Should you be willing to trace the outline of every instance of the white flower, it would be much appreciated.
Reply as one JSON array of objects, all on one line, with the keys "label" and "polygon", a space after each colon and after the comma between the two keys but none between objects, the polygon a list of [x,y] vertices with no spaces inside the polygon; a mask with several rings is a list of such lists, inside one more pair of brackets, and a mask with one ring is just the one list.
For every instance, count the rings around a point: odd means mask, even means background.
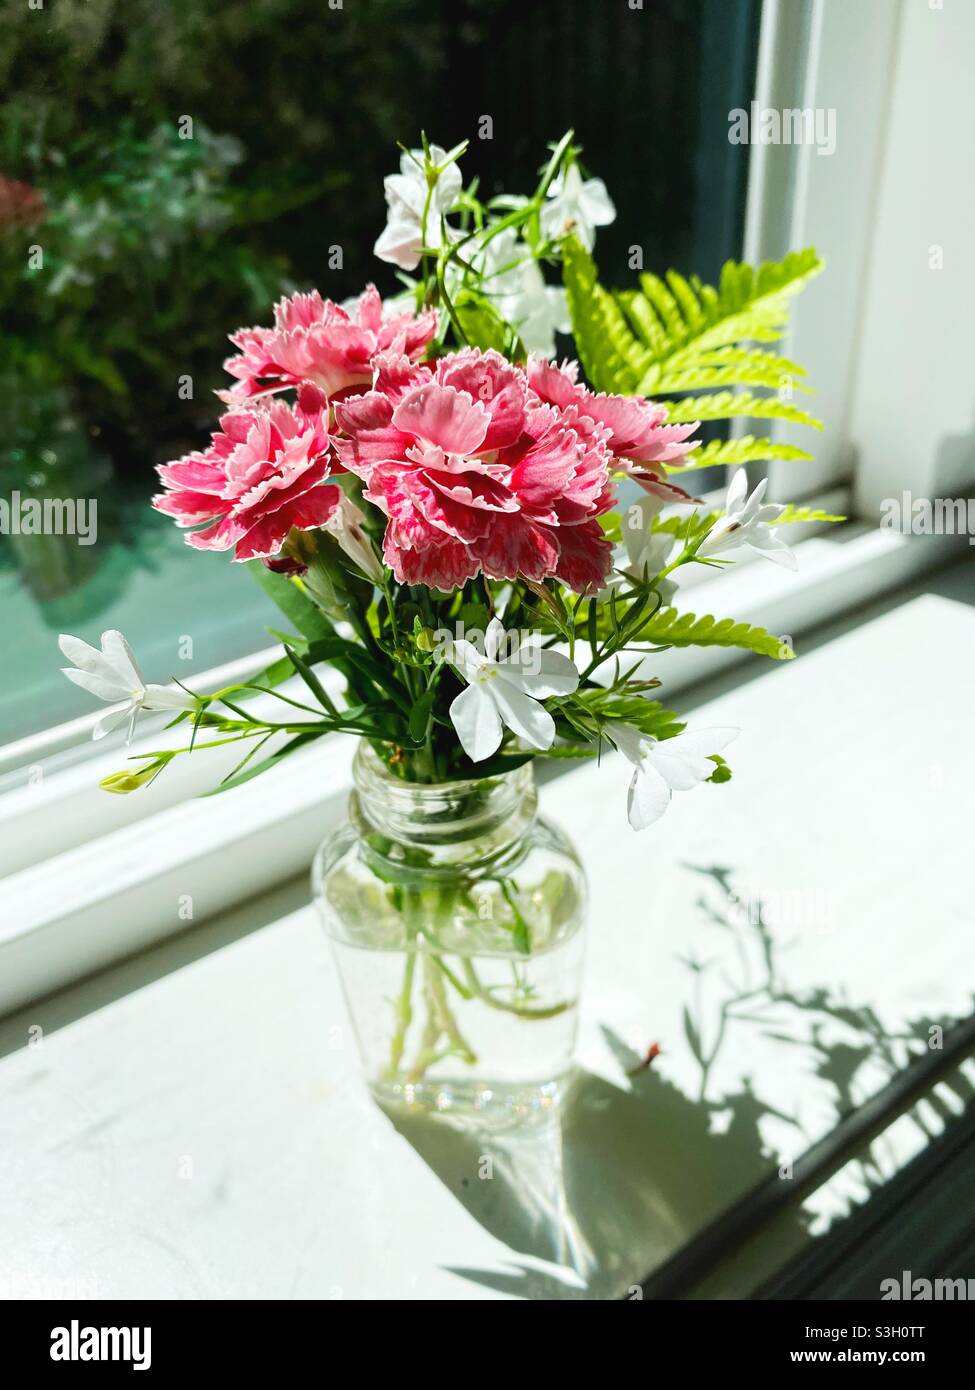
[{"label": "white flower", "polygon": [[690,789],[714,774],[715,766],[710,756],[721,752],[737,735],[739,730],[732,728],[716,728],[681,734],[665,740],[658,740],[625,723],[612,722],[605,725],[605,732],[618,749],[635,767],[628,791],[628,820],[633,829],[640,830],[655,822],[668,808],[673,791]]},{"label": "white flower", "polygon": [[[374,253],[383,260],[409,272],[417,267],[422,247],[438,248],[441,244],[441,217],[452,209],[462,191],[462,176],[455,161],[441,170],[431,190],[428,184],[423,150],[414,150],[401,156],[400,173],[388,176],[383,182],[387,206],[387,226],[375,243]],[[433,144],[429,149],[430,160],[436,166],[445,160],[447,151]]]},{"label": "white flower", "polygon": [[556,239],[570,230],[576,234],[587,250],[592,251],[595,241],[595,227],[612,224],[616,217],[616,210],[601,179],[595,178],[583,181],[578,165],[572,164],[564,176],[557,177],[548,188],[548,200],[541,210],[541,227],[547,238]]},{"label": "white flower", "polygon": [[[661,500],[653,496],[643,496],[629,507],[624,515],[621,529],[628,562],[623,573],[641,581],[645,573],[650,581],[666,567],[675,545],[675,537],[667,532],[653,532],[650,527],[662,504]],[[663,606],[670,603],[677,589],[677,582],[668,578],[657,585]]]},{"label": "white flower", "polygon": [[516,328],[527,351],[552,358],[556,350],[554,334],[571,332],[565,289],[546,284],[542,270],[529,248],[519,237],[515,228],[509,228],[490,239],[480,253],[475,252],[471,260],[482,275],[482,287],[505,320]]},{"label": "white flower", "polygon": [[747,476],[744,469],[738,469],[728,489],[724,515],[719,518],[697,551],[698,557],[718,555],[745,544],[773,561],[793,569],[798,568],[796,557],[788,545],[768,525],[783,512],[784,507],[776,504],[761,504],[769,481],[763,478],[751,494],[747,496]]},{"label": "white flower", "polygon": [[322,528],[334,538],[342,550],[362,573],[375,584],[382,584],[384,572],[373,545],[363,528],[364,515],[354,502],[343,493],[340,502]]},{"label": "white flower", "polygon": [[571,694],[578,686],[579,674],[572,662],[561,654],[543,649],[531,642],[518,645],[510,655],[500,655],[502,644],[516,635],[506,633],[500,621],[494,617],[486,630],[483,655],[467,640],[450,641],[446,658],[469,685],[451,703],[449,714],[465,753],[474,762],[484,761],[499,749],[505,726],[538,750],[550,749],[555,737],[554,719],[539,701],[550,696]]},{"label": "white flower", "polygon": [[117,629],[102,633],[100,651],[75,636],[63,634],[59,637],[59,646],[63,654],[75,664],[73,668],[61,668],[71,681],[98,698],[118,706],[104,715],[95,726],[92,737],[98,739],[129,718],[129,741],[139,712],[147,711],[194,709],[196,705],[194,697],[178,687],[145,684],[130,648],[123,635]]}]

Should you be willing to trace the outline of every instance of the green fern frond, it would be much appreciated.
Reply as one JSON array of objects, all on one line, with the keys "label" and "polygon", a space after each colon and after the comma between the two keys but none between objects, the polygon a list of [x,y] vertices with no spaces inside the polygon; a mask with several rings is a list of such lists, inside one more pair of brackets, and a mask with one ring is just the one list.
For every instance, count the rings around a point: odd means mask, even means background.
[{"label": "green fern frond", "polygon": [[652,353],[653,362],[640,383],[641,395],[664,390],[660,383],[666,366],[691,368],[700,365],[702,354],[742,343],[774,342],[780,338],[787,322],[791,299],[822,267],[813,248],[788,254],[781,262],[764,262],[757,270],[747,264],[728,261],[722,269],[718,290],[704,284],[695,275],[688,280],[671,270],[664,280],[646,271],[640,278],[640,291],[621,295],[622,305],[643,345]]},{"label": "green fern frond", "polygon": [[742,465],[761,460],[779,459],[792,461],[797,460],[808,460],[813,456],[796,446],[746,435],[725,440],[716,440],[700,447],[685,457],[680,468],[671,467],[670,478],[678,478],[686,472],[718,465]]},{"label": "green fern frond", "polygon": [[630,724],[656,739],[664,739],[680,733],[686,727],[679,715],[663,706],[661,702],[649,699],[645,696],[624,691],[611,691],[590,688],[578,692],[574,698],[577,704],[583,706],[586,712],[597,716],[600,721],[613,720]]},{"label": "green fern frond", "polygon": [[780,516],[768,523],[772,526],[813,522],[830,523],[839,523],[848,520],[846,516],[830,514],[824,511],[807,507],[800,507],[788,504]]},{"label": "green fern frond", "polygon": [[612,295],[599,284],[594,260],[574,235],[563,242],[563,276],[577,353],[589,380],[596,389],[624,394],[636,394],[640,380],[652,363],[652,355],[636,341],[620,307]]},{"label": "green fern frond", "polygon": [[687,397],[671,402],[662,402],[668,413],[668,421],[672,423],[689,423],[700,420],[719,420],[735,418],[775,418],[821,430],[823,424],[812,415],[790,402],[774,396],[765,397],[725,391],[708,395]]},{"label": "green fern frond", "polygon": [[[652,361],[639,382],[638,393],[647,395],[730,384],[780,385],[783,375],[793,375],[786,366],[772,366],[775,354],[756,349],[750,363],[739,362],[742,374],[712,380],[715,367],[735,364],[719,362],[722,354],[742,343],[776,342],[782,335],[788,319],[791,298],[822,267],[812,248],[786,257],[781,263],[766,262],[756,271],[748,265],[729,262],[724,266],[718,292],[694,277],[688,282],[671,270],[664,281],[646,272],[640,278],[641,289],[616,296],[641,344],[651,353]],[[762,367],[766,378],[756,377]]]},{"label": "green fern frond", "polygon": [[697,616],[692,613],[678,613],[673,607],[660,611],[639,628],[632,640],[663,647],[712,646],[737,647],[780,660],[788,660],[794,656],[791,646],[781,638],[763,628],[730,619],[717,620],[711,615]]},{"label": "green fern frond", "polygon": [[786,385],[804,393],[810,390],[798,380],[806,374],[799,365],[772,352],[757,348],[728,347],[701,354],[696,361],[688,365],[676,364],[663,370],[655,383],[654,394],[664,394],[722,387],[731,385],[764,387],[773,390],[780,390]]},{"label": "green fern frond", "polygon": [[709,530],[722,514],[720,510],[705,512],[696,511],[688,515],[655,516],[650,523],[650,529],[653,534],[669,534],[687,540],[701,531]]},{"label": "green fern frond", "polygon": [[[613,294],[599,284],[595,262],[576,237],[568,237],[563,244],[563,275],[578,353],[590,382],[601,391],[646,395],[738,385],[779,388],[783,379],[801,377],[799,365],[753,345],[778,341],[785,327],[792,298],[823,267],[813,248],[791,253],[779,262],[766,262],[757,268],[730,261],[724,265],[717,288],[670,271],[664,279],[645,272],[640,278],[640,289]],[[673,419],[721,418],[758,413],[812,425],[813,418],[787,401],[721,392],[721,405]],[[682,412],[687,403],[680,401],[674,409]]]}]

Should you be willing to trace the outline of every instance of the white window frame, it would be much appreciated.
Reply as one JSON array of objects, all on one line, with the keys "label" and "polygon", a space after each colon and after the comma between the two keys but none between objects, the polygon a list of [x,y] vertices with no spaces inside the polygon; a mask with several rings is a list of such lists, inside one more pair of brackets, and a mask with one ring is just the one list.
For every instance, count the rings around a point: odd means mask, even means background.
[{"label": "white window frame", "polygon": [[[919,539],[877,529],[876,501],[889,481],[889,439],[873,444],[874,411],[903,389],[903,377],[889,382],[878,346],[889,319],[887,273],[898,243],[887,219],[900,204],[898,156],[889,147],[912,97],[904,45],[918,44],[919,4],[906,0],[765,0],[755,100],[767,107],[833,105],[838,110],[837,153],[821,158],[810,148],[752,146],[744,256],[754,260],[813,242],[827,256],[828,272],[800,298],[784,351],[806,364],[826,428],[816,441],[817,463],[773,465],[770,481],[782,496],[812,495],[828,509],[847,509],[850,480],[861,520],[826,535],[799,533],[800,575],[746,562],[720,574],[696,573],[686,585],[686,607],[759,624],[789,637],[944,562],[965,547],[965,538]],[[240,755],[234,748],[177,761],[150,789],[115,798],[101,791],[97,781],[140,750],[160,746],[168,735],[153,727],[128,750],[107,741],[90,757],[78,756],[79,740],[88,739],[96,714],[0,750],[0,818],[0,960],[0,1012],[20,1006],[306,869],[317,844],[340,814],[349,788],[351,741],[332,736],[289,758],[280,768],[224,795],[200,802],[191,799],[213,786]],[[737,652],[687,649],[653,659],[670,696],[735,661],[755,660]],[[276,653],[261,653],[195,679],[201,690],[246,678]],[[931,483],[936,439],[927,454],[897,454],[897,476]],[[857,92],[861,122],[849,118]]]}]

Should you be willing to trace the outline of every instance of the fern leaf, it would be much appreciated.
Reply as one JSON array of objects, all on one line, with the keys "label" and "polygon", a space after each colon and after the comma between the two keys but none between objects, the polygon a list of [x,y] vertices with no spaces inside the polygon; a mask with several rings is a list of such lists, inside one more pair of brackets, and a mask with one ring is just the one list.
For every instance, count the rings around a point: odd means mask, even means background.
[{"label": "fern leaf", "polygon": [[773,396],[765,397],[727,391],[708,395],[687,397],[673,402],[663,402],[668,412],[668,421],[672,423],[689,423],[701,420],[713,420],[745,417],[750,418],[777,418],[818,429],[823,425],[812,415],[790,402]]},{"label": "fern leaf", "polygon": [[645,696],[625,691],[617,692],[598,689],[586,689],[578,692],[573,699],[584,707],[587,713],[595,715],[602,721],[613,720],[632,724],[643,732],[658,739],[671,737],[683,731],[685,726],[679,715],[663,706],[661,702],[649,699]]},{"label": "fern leaf", "polygon": [[685,457],[680,468],[671,467],[668,474],[672,478],[677,478],[685,472],[720,465],[742,465],[761,460],[779,459],[792,461],[799,460],[809,460],[812,456],[801,448],[785,443],[773,442],[767,439],[746,435],[725,440],[716,440],[702,446]]},{"label": "fern leaf", "polygon": [[699,531],[709,530],[723,513],[719,509],[707,512],[696,511],[689,516],[673,515],[662,517],[658,515],[651,520],[650,529],[653,534],[668,534],[685,540],[689,539]]},{"label": "fern leaf", "polygon": [[780,516],[769,523],[771,525],[780,525],[815,522],[830,523],[844,522],[849,519],[845,516],[830,514],[822,510],[806,507],[800,507],[788,504]]},{"label": "fern leaf", "polygon": [[730,619],[717,620],[711,615],[697,616],[692,613],[678,613],[673,607],[660,611],[640,627],[633,639],[659,646],[714,646],[737,647],[780,660],[787,660],[795,656],[791,646],[781,638],[763,628]]},{"label": "fern leaf", "polygon": [[[822,267],[812,248],[754,267],[729,261],[723,267],[717,288],[670,271],[664,279],[646,272],[640,278],[640,289],[611,294],[599,284],[595,262],[575,236],[563,242],[563,273],[578,352],[590,381],[599,390],[641,395],[704,391],[709,394],[685,396],[666,405],[670,423],[741,418],[774,419],[821,429],[814,415],[782,397],[719,389],[734,386],[778,389],[786,377],[801,390],[802,367],[754,344],[776,341],[785,327],[792,298]],[[807,460],[811,455],[793,445],[746,437],[708,443],[688,455],[677,472],[717,465],[734,465],[769,459]]]},{"label": "fern leaf", "polygon": [[[704,294],[705,287],[696,276],[689,283],[671,273],[668,285],[648,273],[639,277],[642,294],[656,312],[669,341],[655,353],[655,363],[640,382],[641,395],[663,390],[659,383],[666,363],[672,369],[697,365],[703,352],[747,342],[774,342],[781,336],[787,322],[791,298],[822,268],[813,248],[787,255],[781,262],[765,262],[756,270],[750,266],[729,261],[723,266],[717,294]],[[680,298],[673,292],[678,284],[681,288]]]},{"label": "fern leaf", "polygon": [[756,348],[735,348],[727,347],[700,354],[694,364],[663,366],[653,388],[655,394],[667,394],[715,388],[731,385],[757,386],[779,391],[786,383],[803,392],[810,390],[797,379],[805,375],[804,369],[797,364],[775,353]]},{"label": "fern leaf", "polygon": [[598,283],[595,262],[576,237],[568,237],[563,244],[563,275],[577,351],[587,376],[596,389],[635,395],[640,379],[651,363],[653,357],[633,336],[622,310],[612,295]]}]

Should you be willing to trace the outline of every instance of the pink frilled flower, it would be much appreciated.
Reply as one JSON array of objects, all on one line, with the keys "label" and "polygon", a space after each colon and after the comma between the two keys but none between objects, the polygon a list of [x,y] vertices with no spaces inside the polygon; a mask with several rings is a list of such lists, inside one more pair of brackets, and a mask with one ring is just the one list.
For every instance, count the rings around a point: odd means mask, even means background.
[{"label": "pink frilled flower", "polygon": [[241,353],[226,360],[225,368],[238,381],[228,392],[219,393],[227,403],[234,404],[311,381],[330,396],[372,384],[374,359],[378,353],[392,350],[416,361],[436,332],[436,312],[429,310],[416,317],[407,312],[386,317],[382,299],[372,284],[361,295],[352,314],[315,291],[281,300],[274,308],[275,327],[241,329],[230,338]]},{"label": "pink frilled flower", "polygon": [[199,549],[233,550],[236,561],[277,556],[291,527],[307,530],[325,526],[341,504],[341,488],[326,481],[334,471],[342,471],[333,455],[328,428],[328,406],[324,394],[315,385],[302,386],[295,406],[273,399],[224,414],[209,448],[157,468],[166,491],[152,500],[154,508],[174,518],[180,527],[206,526],[187,535],[188,544]]},{"label": "pink frilled flower", "polygon": [[541,399],[564,409],[574,408],[582,416],[605,430],[614,468],[631,477],[647,492],[666,502],[683,503],[700,501],[670,481],[661,465],[677,463],[700,442],[689,439],[700,423],[668,425],[665,407],[646,399],[592,392],[577,382],[578,363],[566,362],[558,366],[542,358],[534,357],[529,360],[527,371],[532,388]]},{"label": "pink frilled flower", "polygon": [[374,389],[335,403],[335,419],[341,433],[334,442],[342,463],[366,482],[364,495],[388,516],[383,554],[399,582],[452,590],[481,572],[492,578],[542,580],[553,575],[580,593],[600,589],[611,566],[611,549],[596,519],[611,506],[609,430],[577,409],[539,400],[524,371],[496,353],[467,349],[439,360],[432,370],[391,353],[377,359]]}]

